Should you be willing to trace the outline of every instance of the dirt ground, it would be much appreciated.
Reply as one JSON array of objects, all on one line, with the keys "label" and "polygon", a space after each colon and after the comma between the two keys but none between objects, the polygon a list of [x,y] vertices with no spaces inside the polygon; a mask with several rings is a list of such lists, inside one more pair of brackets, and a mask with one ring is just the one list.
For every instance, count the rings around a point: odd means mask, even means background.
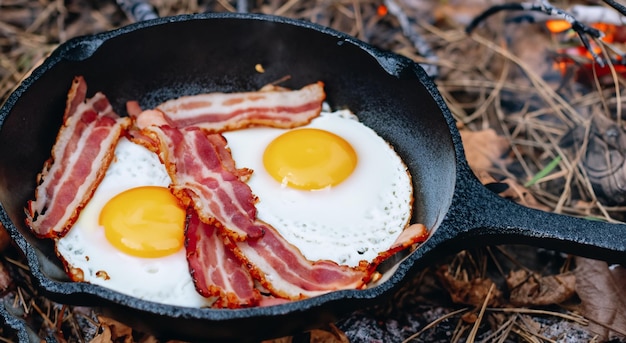
[{"label": "dirt ground", "polygon": [[[491,190],[522,205],[546,211],[611,222],[624,222],[626,170],[622,159],[626,152],[622,110],[624,81],[621,57],[626,34],[620,22],[606,23],[617,11],[598,2],[554,1],[552,5],[573,11],[575,5],[589,6],[580,15],[586,25],[594,25],[603,35],[603,41],[591,37],[592,50],[607,62],[605,67],[598,67],[578,35],[569,28],[554,30],[551,25],[563,25],[562,16],[515,8],[499,12],[482,20],[470,34],[465,30],[484,10],[511,1],[489,0],[345,0],[236,1],[149,0],[148,15],[169,16],[189,13],[242,11],[278,15],[315,22],[349,34],[372,45],[404,55],[421,64],[432,77],[455,118],[462,137],[468,163],[478,178]],[[623,341],[626,336],[626,275],[620,267],[562,252],[521,245],[496,245],[453,252],[434,265],[422,268],[389,302],[353,313],[324,328],[277,339],[271,342],[582,342]],[[129,10],[135,2],[60,0],[0,0],[0,101],[4,101],[25,76],[61,43],[77,36],[102,32],[135,22],[137,14]],[[24,309],[18,319],[0,331],[0,341],[15,342],[24,337],[23,323],[33,335],[52,342],[151,342],[159,339],[110,320],[91,308],[61,305],[44,298],[32,284],[23,258],[4,236],[0,275],[5,305]],[[601,8],[598,17],[590,16]]]}]

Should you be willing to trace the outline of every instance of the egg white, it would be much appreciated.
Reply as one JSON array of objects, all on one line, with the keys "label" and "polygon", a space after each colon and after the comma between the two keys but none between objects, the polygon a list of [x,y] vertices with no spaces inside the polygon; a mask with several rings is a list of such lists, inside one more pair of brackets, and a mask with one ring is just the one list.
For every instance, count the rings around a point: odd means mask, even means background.
[{"label": "egg white", "polygon": [[103,206],[114,196],[128,189],[143,186],[160,186],[167,187],[172,181],[156,155],[145,148],[123,138],[118,142],[115,152],[115,157],[89,203],[81,212],[78,220],[66,236],[57,240],[56,245],[57,252],[71,268],[82,270],[83,281],[102,286],[140,299],[167,304],[192,307],[202,307],[211,305],[211,299],[204,298],[196,292],[188,267],[184,247],[174,254],[158,258],[144,258],[132,256],[118,250],[108,242],[104,234],[104,230],[98,223],[99,214]]},{"label": "egg white", "polygon": [[305,127],[322,129],[336,134],[348,141],[358,154],[358,163],[352,175],[334,187],[313,191],[292,189],[282,185],[269,175],[263,165],[263,153],[268,144],[287,130],[270,128],[252,128],[224,133],[237,166],[249,168],[254,171],[248,183],[254,193],[259,199],[257,206],[257,216],[277,229],[286,240],[300,249],[306,258],[313,261],[323,259],[355,267],[362,260],[370,262],[380,253],[388,249],[407,225],[411,216],[413,197],[411,178],[406,166],[391,146],[371,129],[360,122],[350,111],[324,112]]},{"label": "egg white", "polygon": [[[258,218],[273,226],[309,260],[325,259],[356,267],[362,260],[371,261],[381,252],[389,248],[409,222],[412,206],[412,188],[410,176],[405,165],[392,147],[372,130],[361,123],[349,111],[325,112],[305,127],[318,128],[337,134],[352,145],[358,156],[358,164],[352,175],[336,187],[314,191],[304,191],[285,187],[272,178],[263,168],[263,153],[267,144],[287,130],[268,128],[254,128],[224,133],[238,167],[246,167],[255,170],[248,183],[260,200],[257,204]],[[158,258],[144,258],[132,256],[118,250],[108,242],[98,221],[101,209],[112,197],[128,189],[143,186],[167,186],[172,182],[156,154],[122,137],[116,147],[114,159],[89,203],[82,211],[76,223],[66,236],[55,241],[57,253],[71,270],[82,270],[82,281],[99,285],[140,299],[179,306],[208,307],[214,301],[203,297],[196,292],[187,264],[184,248],[169,256]]]}]

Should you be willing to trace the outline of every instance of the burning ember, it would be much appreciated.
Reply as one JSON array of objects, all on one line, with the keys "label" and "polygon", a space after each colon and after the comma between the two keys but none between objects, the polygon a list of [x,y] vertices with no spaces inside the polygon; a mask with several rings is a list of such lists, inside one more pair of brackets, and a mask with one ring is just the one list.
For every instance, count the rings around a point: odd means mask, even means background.
[{"label": "burning ember", "polygon": [[[575,66],[576,72],[576,79],[579,83],[589,85],[597,77],[603,85],[606,78],[612,83],[614,73],[622,76],[626,75],[626,66],[624,62],[623,54],[618,50],[618,46],[624,45],[626,41],[626,27],[622,25],[617,25],[601,22],[591,24],[590,27],[594,28],[603,33],[603,36],[597,40],[590,41],[590,50],[582,44],[578,44],[576,34],[568,21],[560,19],[552,19],[546,21],[545,26],[563,47],[556,50],[558,54],[554,66],[555,69],[560,70],[563,75],[566,74],[570,66]],[[596,63],[594,56],[606,56],[610,63],[602,65]]]}]

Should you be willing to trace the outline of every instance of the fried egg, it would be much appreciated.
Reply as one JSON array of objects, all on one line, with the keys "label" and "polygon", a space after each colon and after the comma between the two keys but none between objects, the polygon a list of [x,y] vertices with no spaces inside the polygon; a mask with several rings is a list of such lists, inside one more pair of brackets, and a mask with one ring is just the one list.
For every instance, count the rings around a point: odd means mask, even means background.
[{"label": "fried egg", "polygon": [[413,196],[411,178],[406,166],[391,146],[371,129],[360,122],[350,111],[325,112],[306,126],[288,130],[271,128],[250,128],[224,133],[237,166],[253,169],[253,173],[248,182],[254,194],[258,197],[257,218],[275,227],[286,240],[297,247],[306,258],[313,261],[324,259],[351,266],[357,266],[361,260],[370,262],[381,252],[388,250],[409,222],[412,210]]},{"label": "fried egg", "polygon": [[211,299],[204,298],[196,292],[187,264],[184,242],[185,211],[168,189],[171,180],[156,154],[122,137],[116,146],[114,159],[90,201],[81,212],[77,221],[65,236],[56,241],[57,254],[64,260],[70,274],[75,281],[84,281],[102,286],[140,299],[179,306],[202,307],[211,305]]},{"label": "fried egg", "polygon": [[[254,171],[247,183],[259,200],[256,206],[258,218],[273,226],[309,260],[330,260],[355,267],[361,261],[372,261],[379,253],[388,250],[410,220],[413,199],[411,179],[406,167],[392,147],[372,130],[364,125],[349,111],[324,112],[309,124],[295,129],[253,128],[224,133],[237,166],[249,168]],[[71,230],[56,242],[57,253],[64,261],[72,279],[99,285],[140,299],[179,306],[208,307],[214,300],[197,294],[189,271],[184,248],[185,211],[167,188],[172,181],[157,155],[122,137],[115,148],[115,157],[98,187]]]}]

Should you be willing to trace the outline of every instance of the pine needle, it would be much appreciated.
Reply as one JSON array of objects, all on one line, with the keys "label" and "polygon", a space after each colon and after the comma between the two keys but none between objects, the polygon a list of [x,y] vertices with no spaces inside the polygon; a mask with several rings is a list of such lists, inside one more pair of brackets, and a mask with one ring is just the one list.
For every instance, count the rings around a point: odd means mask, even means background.
[{"label": "pine needle", "polygon": [[530,180],[524,184],[524,187],[529,187],[534,185],[540,180],[545,177],[549,174],[558,166],[562,159],[560,155],[554,158],[549,164],[540,171]]},{"label": "pine needle", "polygon": [[493,292],[495,288],[495,284],[492,283],[489,289],[481,308],[478,317],[473,326],[467,339],[467,343],[474,342],[477,333],[481,323],[484,317],[485,311],[489,302],[491,298],[492,292]]},{"label": "pine needle", "polygon": [[407,343],[416,338],[426,331],[436,326],[443,321],[460,314],[466,313],[469,309],[470,308],[464,308],[453,311],[445,315],[438,318],[427,325],[418,332],[410,336],[406,339],[402,343]]},{"label": "pine needle", "polygon": [[524,314],[542,315],[558,317],[577,323],[581,325],[585,326],[589,325],[589,320],[580,315],[572,313],[564,313],[553,311],[535,309],[523,308],[488,308],[487,310],[491,312],[517,313]]}]

